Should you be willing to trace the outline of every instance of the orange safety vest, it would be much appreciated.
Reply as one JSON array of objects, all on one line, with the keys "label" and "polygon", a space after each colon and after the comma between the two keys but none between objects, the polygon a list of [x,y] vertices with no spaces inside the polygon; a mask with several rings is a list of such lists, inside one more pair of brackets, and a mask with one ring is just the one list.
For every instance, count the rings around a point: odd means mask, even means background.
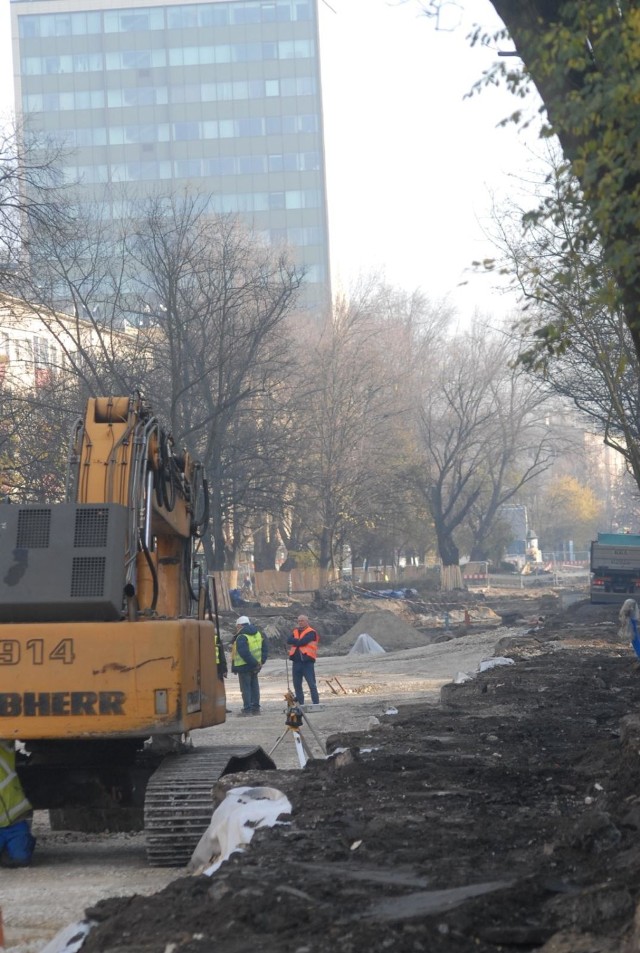
[{"label": "orange safety vest", "polygon": [[[295,653],[297,649],[303,654],[308,656],[315,660],[317,657],[319,638],[316,631],[316,639],[304,645],[300,646],[290,646],[289,655],[291,658]],[[294,639],[299,640],[309,632],[314,631],[311,626],[307,626],[302,630],[294,629],[292,634],[293,634]]]}]

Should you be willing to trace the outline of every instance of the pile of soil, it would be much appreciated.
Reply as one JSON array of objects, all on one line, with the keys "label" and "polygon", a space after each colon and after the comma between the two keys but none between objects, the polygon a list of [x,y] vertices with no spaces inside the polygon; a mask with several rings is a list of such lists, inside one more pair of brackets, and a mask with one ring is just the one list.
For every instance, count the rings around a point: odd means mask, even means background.
[{"label": "pile of soil", "polygon": [[232,776],[219,783],[220,792],[239,783],[268,784],[284,790],[294,807],[288,824],[257,832],[247,852],[233,855],[213,877],[180,878],[156,896],[105,900],[87,913],[98,922],[83,945],[83,953],[191,953],[259,950],[263,953],[354,953],[359,950],[443,953],[635,953],[640,947],[640,678],[633,651],[619,640],[616,623],[579,626],[575,620],[504,641],[495,652],[517,663],[489,669],[465,684],[444,686],[441,705],[404,708],[367,733],[335,736],[327,742],[335,757],[311,762],[301,771]]},{"label": "pile of soil", "polygon": [[392,611],[387,609],[375,609],[363,613],[355,624],[342,636],[331,643],[331,654],[336,655],[348,652],[354,645],[359,635],[365,633],[370,635],[387,651],[392,651],[426,646],[431,640]]}]

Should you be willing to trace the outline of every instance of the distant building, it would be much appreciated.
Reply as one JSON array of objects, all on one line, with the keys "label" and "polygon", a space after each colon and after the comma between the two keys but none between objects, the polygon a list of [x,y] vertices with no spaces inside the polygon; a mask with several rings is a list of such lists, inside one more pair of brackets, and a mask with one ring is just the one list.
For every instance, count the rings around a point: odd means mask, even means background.
[{"label": "distant building", "polygon": [[[35,392],[62,374],[71,370],[74,361],[79,359],[79,351],[84,350],[89,354],[94,348],[99,351],[100,335],[96,327],[89,321],[77,320],[74,316],[45,309],[41,310],[0,292],[0,389]],[[134,344],[137,337],[136,329],[109,332],[109,338],[123,351]]]},{"label": "distant building", "polygon": [[123,216],[128,199],[153,193],[190,190],[213,195],[212,210],[219,213],[239,213],[268,243],[290,245],[307,272],[305,304],[316,310],[330,301],[328,230],[318,28],[318,0],[209,0],[199,3],[162,0],[11,0],[16,106],[28,128],[47,133],[72,149],[64,169],[66,180],[80,182],[81,194],[89,201],[109,195],[109,209],[114,219]]}]

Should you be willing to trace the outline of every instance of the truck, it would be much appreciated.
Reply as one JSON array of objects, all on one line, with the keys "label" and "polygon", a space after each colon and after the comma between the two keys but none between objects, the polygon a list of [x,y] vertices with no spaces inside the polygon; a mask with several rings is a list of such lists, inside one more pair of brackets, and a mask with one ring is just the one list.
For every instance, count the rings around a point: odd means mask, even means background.
[{"label": "truck", "polygon": [[185,451],[179,452],[140,393],[125,397],[92,397],[72,428],[64,500],[51,503],[0,503],[0,737],[18,742],[18,772],[33,809],[49,810],[52,826],[85,830],[145,830],[148,862],[155,866],[184,866],[211,819],[213,783],[226,771],[275,766],[260,748],[235,749],[193,744],[193,731],[223,723],[226,707],[217,603],[207,574],[194,572],[194,553],[208,521],[208,492],[203,467]]},{"label": "truck", "polygon": [[590,556],[591,581],[590,586],[590,602],[595,603],[622,603],[625,599],[633,597],[637,598],[640,594],[640,535],[607,533],[598,533],[597,540],[591,541]]}]

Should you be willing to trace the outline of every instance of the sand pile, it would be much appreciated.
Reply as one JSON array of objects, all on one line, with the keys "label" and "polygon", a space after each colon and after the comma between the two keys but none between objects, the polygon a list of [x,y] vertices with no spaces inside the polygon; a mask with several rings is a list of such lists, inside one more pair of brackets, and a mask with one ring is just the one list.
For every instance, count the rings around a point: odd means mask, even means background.
[{"label": "sand pile", "polygon": [[412,626],[405,622],[391,611],[379,609],[365,612],[361,617],[344,635],[331,643],[330,650],[331,654],[339,654],[350,651],[360,633],[366,633],[373,637],[386,651],[392,651],[420,647],[430,644],[431,639],[418,631]]}]

